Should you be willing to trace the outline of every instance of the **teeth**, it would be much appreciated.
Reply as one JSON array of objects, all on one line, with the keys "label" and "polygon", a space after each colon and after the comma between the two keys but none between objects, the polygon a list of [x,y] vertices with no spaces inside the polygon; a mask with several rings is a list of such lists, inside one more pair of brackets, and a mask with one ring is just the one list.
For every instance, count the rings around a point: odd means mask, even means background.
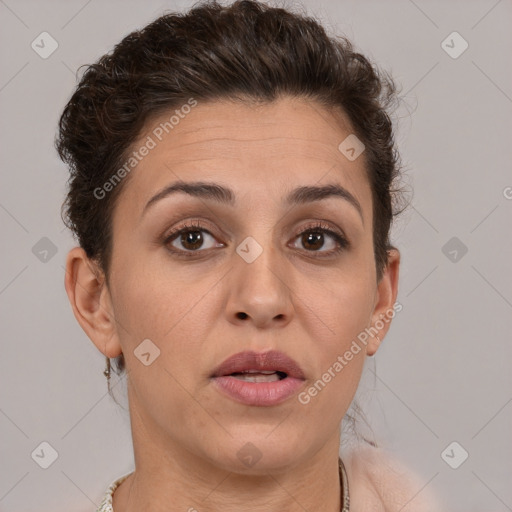
[{"label": "teeth", "polygon": [[280,380],[279,375],[275,372],[265,372],[261,371],[257,372],[250,371],[252,372],[245,372],[242,374],[233,374],[232,377],[241,380],[248,382],[258,383],[265,382],[274,382]]},{"label": "teeth", "polygon": [[239,373],[248,373],[259,374],[270,375],[276,373],[276,371],[270,371],[252,370],[247,370]]}]

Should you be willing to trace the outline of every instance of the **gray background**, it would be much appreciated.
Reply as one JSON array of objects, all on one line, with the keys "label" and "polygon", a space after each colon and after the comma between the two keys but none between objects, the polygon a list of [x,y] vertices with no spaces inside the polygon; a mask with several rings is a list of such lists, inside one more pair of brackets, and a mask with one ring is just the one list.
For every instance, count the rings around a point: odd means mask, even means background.
[{"label": "gray background", "polygon": [[[420,475],[423,483],[442,497],[450,511],[512,511],[512,395],[511,378],[512,282],[511,263],[512,161],[512,1],[367,1],[303,0],[306,10],[320,19],[331,32],[347,35],[364,54],[391,72],[403,89],[401,106],[395,113],[397,139],[406,171],[405,180],[414,190],[411,206],[395,226],[393,239],[403,253],[398,301],[404,304],[375,359],[368,363],[358,397],[380,442],[393,450]],[[93,511],[111,480],[132,470],[133,459],[128,413],[110,399],[103,374],[104,359],[74,320],[64,289],[65,254],[75,243],[61,222],[59,211],[64,196],[67,171],[53,149],[57,120],[75,84],[75,72],[81,64],[92,63],[130,31],[141,27],[167,9],[183,10],[193,3],[186,1],[0,1],[1,74],[0,83],[1,176],[0,205],[1,239],[0,310],[2,331],[0,405],[0,511]],[[30,46],[42,31],[48,31],[60,46],[48,59],[42,59]],[[440,454],[455,440],[470,454],[458,470],[449,467]],[[455,30],[470,44],[459,58],[450,57],[440,44]],[[31,455],[46,440],[59,455],[47,470],[40,467]],[[126,405],[124,378],[114,389],[119,400]],[[47,237],[58,252],[42,252],[48,245]],[[458,448],[450,454],[455,461],[462,455]],[[460,247],[446,245],[455,236]],[[456,247],[457,261],[448,253]]]}]

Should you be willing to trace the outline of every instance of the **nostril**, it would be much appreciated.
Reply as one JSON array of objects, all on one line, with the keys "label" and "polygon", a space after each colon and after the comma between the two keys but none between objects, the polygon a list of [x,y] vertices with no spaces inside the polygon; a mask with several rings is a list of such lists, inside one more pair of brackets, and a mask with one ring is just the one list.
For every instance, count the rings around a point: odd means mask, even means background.
[{"label": "nostril", "polygon": [[239,312],[238,314],[237,312],[237,317],[241,319],[244,319],[248,317],[248,315],[247,314],[243,312]]}]

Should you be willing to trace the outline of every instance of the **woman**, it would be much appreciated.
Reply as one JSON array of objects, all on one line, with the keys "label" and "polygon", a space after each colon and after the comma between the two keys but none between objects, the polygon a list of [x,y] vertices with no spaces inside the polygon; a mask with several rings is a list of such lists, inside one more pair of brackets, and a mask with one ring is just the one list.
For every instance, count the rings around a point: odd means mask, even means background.
[{"label": "woman", "polygon": [[223,7],[213,2],[198,5],[185,15],[168,14],[123,39],[110,54],[88,67],[60,119],[57,149],[71,172],[64,217],[80,244],[68,253],[65,286],[77,321],[107,360],[106,376],[110,377],[110,358],[115,358],[117,374],[126,371],[136,470],[113,482],[98,510],[296,511],[431,510],[405,472],[374,448],[361,449],[344,462],[339,459],[341,424],[356,391],[366,357],[377,352],[396,310],[400,253],[388,241],[397,195],[393,184],[399,176],[398,156],[394,147],[392,125],[386,111],[396,92],[392,79],[379,72],[343,38],[330,39],[315,20],[248,0]]}]

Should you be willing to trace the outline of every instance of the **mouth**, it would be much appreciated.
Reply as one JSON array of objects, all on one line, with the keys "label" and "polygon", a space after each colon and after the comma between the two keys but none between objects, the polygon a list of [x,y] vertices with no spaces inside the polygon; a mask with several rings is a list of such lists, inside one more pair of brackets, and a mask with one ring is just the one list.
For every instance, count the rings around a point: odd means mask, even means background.
[{"label": "mouth", "polygon": [[287,376],[286,372],[276,371],[250,370],[242,372],[236,372],[229,375],[241,381],[258,383],[263,382],[274,382],[285,379]]},{"label": "mouth", "polygon": [[304,373],[298,364],[283,352],[271,351],[260,353],[246,351],[234,355],[227,359],[212,373],[210,377],[216,388],[226,396],[237,402],[254,406],[272,406],[280,404],[292,396],[304,385],[305,379]]},{"label": "mouth", "polygon": [[264,379],[259,382],[272,382],[291,377],[304,380],[304,372],[297,362],[287,355],[282,352],[274,350],[269,351],[260,353],[252,351],[246,351],[235,354],[228,358],[215,369],[211,374],[211,378],[227,376],[232,376],[241,380],[245,380],[251,382],[258,382],[254,379]]}]

